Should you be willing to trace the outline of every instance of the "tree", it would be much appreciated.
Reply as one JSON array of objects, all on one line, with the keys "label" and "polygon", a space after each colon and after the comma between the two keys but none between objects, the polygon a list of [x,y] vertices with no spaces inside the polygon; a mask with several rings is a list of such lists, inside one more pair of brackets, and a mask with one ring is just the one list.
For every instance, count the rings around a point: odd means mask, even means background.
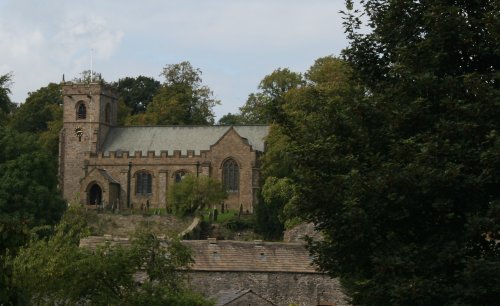
[{"label": "tree", "polygon": [[7,115],[11,112],[12,104],[12,103],[9,96],[11,92],[10,88],[12,77],[12,73],[9,73],[4,75],[0,75],[0,125],[4,125],[7,119]]},{"label": "tree", "polygon": [[259,85],[260,92],[256,93],[250,94],[244,106],[240,108],[241,115],[247,123],[270,123],[280,118],[283,112],[282,107],[285,102],[284,96],[289,90],[300,87],[303,83],[302,76],[298,73],[293,72],[286,68],[283,69],[279,68],[274,71],[269,75],[265,76]]},{"label": "tree", "polygon": [[142,115],[132,116],[126,120],[127,124],[172,125],[198,125],[213,124],[215,116],[213,112],[213,107],[221,102],[215,99],[214,100],[212,91],[206,86],[202,85],[201,70],[193,67],[188,61],[177,64],[167,65],[163,70],[162,75],[166,79],[154,96],[152,101],[148,106],[145,114]]},{"label": "tree", "polygon": [[270,127],[268,136],[266,137],[267,149],[261,157],[261,173],[263,182],[263,186],[260,192],[259,206],[258,204],[255,209],[256,221],[256,231],[267,239],[274,240],[282,238],[283,232],[288,219],[292,219],[296,215],[290,216],[284,213],[285,205],[292,201],[293,192],[288,192],[294,189],[292,180],[290,179],[292,172],[292,166],[289,147],[289,140],[287,136],[283,134],[281,126],[275,124]]},{"label": "tree", "polygon": [[62,127],[62,117],[63,113],[62,107],[61,84],[50,83],[46,86],[41,88],[34,92],[29,93],[25,103],[21,104],[17,111],[13,114],[9,125],[19,132],[24,132],[33,133],[37,135],[42,146],[57,157],[59,146],[59,133]]},{"label": "tree", "polygon": [[220,118],[218,122],[219,125],[238,125],[243,124],[245,123],[241,115],[240,114],[236,114],[228,113]]},{"label": "tree", "polygon": [[48,127],[48,122],[58,119],[60,121],[62,121],[62,112],[58,110],[62,109],[62,103],[61,88],[60,84],[51,83],[46,86],[41,88],[34,92],[30,92],[25,102],[19,108],[14,115],[11,122],[11,126],[19,132],[25,132],[36,133],[46,131]]},{"label": "tree", "polygon": [[[100,245],[93,249],[79,247],[79,239],[88,232],[83,212],[78,212],[79,208],[72,208],[56,228],[54,235],[46,239],[34,238],[29,245],[21,249],[13,263],[14,271],[14,282],[21,294],[20,301],[24,304],[39,304],[94,305],[98,304],[117,305],[211,305],[200,296],[186,289],[183,274],[193,260],[188,248],[175,239],[161,240],[146,227],[134,236],[130,246],[114,246],[110,244]],[[141,285],[137,285],[134,277],[139,272],[144,272],[146,277]]]},{"label": "tree", "polygon": [[[0,219],[3,224],[15,222],[31,227],[48,224],[53,224],[59,220],[65,207],[57,189],[56,164],[50,156],[37,145],[36,140],[33,136],[18,133],[8,128],[0,128]],[[2,240],[0,251],[9,248],[9,244],[4,244]],[[2,239],[8,238],[7,234],[2,233]],[[6,228],[2,227],[2,231]]]},{"label": "tree", "polygon": [[14,297],[15,293],[11,285],[11,269],[9,257],[15,256],[18,249],[28,241],[30,229],[35,227],[58,222],[65,208],[65,205],[57,190],[56,163],[52,157],[38,145],[34,136],[25,134],[20,134],[10,128],[0,127],[0,276],[0,303],[8,304]]},{"label": "tree", "polygon": [[148,104],[152,101],[154,96],[158,91],[160,87],[160,82],[150,77],[139,76],[135,78],[127,77],[120,79],[112,84],[118,91],[120,99],[125,103],[125,105],[131,109],[131,115],[142,113],[146,111]]},{"label": "tree", "polygon": [[97,82],[102,83],[108,83],[103,79],[101,74],[95,71],[87,70],[85,70],[80,73],[80,77],[74,77],[72,81],[76,83],[93,83]]},{"label": "tree", "polygon": [[[284,230],[296,224],[301,219],[294,209],[295,190],[294,182],[291,178],[293,166],[290,147],[290,139],[286,134],[282,126],[278,124],[273,124],[267,137],[267,148],[261,159],[262,163],[262,171],[263,183],[261,204],[256,209],[257,231],[269,239],[276,239],[281,237]],[[325,57],[317,60],[316,62],[304,76],[298,73],[291,72],[287,69],[278,69],[263,79],[259,85],[260,93],[250,95],[245,106],[240,109],[243,117],[250,121],[263,123],[268,122],[281,122],[288,106],[293,101],[297,92],[311,91],[308,87],[321,87],[325,89],[341,77],[336,74],[340,71],[335,68],[339,60],[332,57]],[[321,100],[309,103],[321,107]],[[303,127],[314,125],[314,122],[306,122]],[[300,108],[298,114],[304,114]]]},{"label": "tree", "polygon": [[363,2],[371,33],[364,34],[357,31],[360,20],[352,11],[346,15],[346,25],[350,46],[343,52],[350,66],[340,66],[344,81],[332,83],[326,91],[319,86],[310,86],[294,93],[285,107],[286,116],[280,122],[290,142],[294,165],[293,179],[297,186],[299,210],[305,219],[313,222],[324,233],[325,241],[311,243],[310,247],[321,269],[333,275],[343,277],[354,304],[387,305],[449,305],[453,304],[494,305],[500,293],[500,247],[498,243],[500,230],[499,157],[500,141],[498,137],[500,110],[498,106],[499,88],[498,18],[499,4],[494,1],[390,1],[375,0]]},{"label": "tree", "polygon": [[197,209],[202,209],[212,204],[217,204],[228,196],[227,195],[223,188],[221,182],[207,176],[201,176],[197,177],[190,175],[186,175],[180,182],[176,183],[169,189],[168,198],[168,202],[175,215],[184,216],[194,213]]}]

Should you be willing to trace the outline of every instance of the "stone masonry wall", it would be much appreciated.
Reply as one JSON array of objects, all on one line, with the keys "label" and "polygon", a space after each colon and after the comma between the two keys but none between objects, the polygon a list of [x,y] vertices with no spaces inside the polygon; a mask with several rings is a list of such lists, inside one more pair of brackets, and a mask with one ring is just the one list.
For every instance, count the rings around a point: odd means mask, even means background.
[{"label": "stone masonry wall", "polygon": [[[241,204],[244,211],[253,212],[253,208],[256,203],[256,191],[259,187],[258,182],[257,153],[234,129],[230,129],[221,139],[208,150],[195,155],[193,151],[188,150],[186,155],[182,156],[179,151],[170,156],[165,152],[155,155],[154,151],[143,155],[142,151],[136,152],[107,152],[105,157],[101,147],[111,127],[116,125],[118,108],[116,96],[110,88],[100,84],[76,84],[68,83],[63,86],[63,101],[64,105],[63,120],[64,124],[60,139],[60,185],[63,192],[63,197],[68,201],[78,201],[84,205],[87,198],[85,193],[89,186],[80,185],[86,174],[95,169],[103,169],[119,184],[120,206],[125,207],[127,200],[127,183],[128,163],[132,162],[130,189],[131,204],[136,208],[149,202],[151,208],[168,206],[166,197],[169,188],[175,181],[175,172],[181,171],[193,174],[207,175],[222,181],[222,164],[229,158],[234,159],[239,166],[240,179],[238,192],[230,192],[226,201],[229,209],[239,209]],[[152,173],[152,195],[136,195],[136,174],[141,171]],[[87,111],[86,118],[77,118],[79,104],[85,105]],[[83,132],[80,137],[74,132],[78,129]],[[107,118],[105,109],[109,106],[110,113]]]},{"label": "stone masonry wall", "polygon": [[[151,207],[165,207],[169,186],[175,183],[175,172],[182,171],[194,175],[199,171],[199,175],[208,175],[222,181],[222,163],[229,158],[233,158],[240,167],[240,192],[230,193],[226,202],[229,209],[239,209],[241,203],[245,211],[252,212],[254,203],[253,190],[254,175],[258,175],[258,171],[254,167],[257,156],[256,151],[252,151],[250,146],[244,142],[232,128],[219,142],[212,146],[210,151],[202,151],[199,155],[195,155],[193,151],[187,151],[187,155],[181,155],[180,151],[175,151],[172,155],[162,152],[158,155],[153,152],[143,155],[141,151],[131,153],[123,152],[119,155],[114,152],[109,152],[109,156],[105,156],[103,153],[93,154],[86,153],[80,160],[72,160],[80,165],[80,170],[83,166],[83,160],[88,161],[88,172],[95,168],[103,169],[121,185],[120,191],[122,207],[126,202],[126,195],[128,163],[132,162],[131,175],[131,202],[136,208],[149,201]],[[135,195],[136,179],[136,173],[143,171],[151,173],[153,181],[151,195]],[[87,186],[80,186],[80,193],[84,192]],[[81,170],[81,174],[83,178],[83,170]]]},{"label": "stone masonry wall", "polygon": [[241,272],[214,272],[195,271],[189,273],[189,283],[192,289],[208,297],[213,296],[222,291],[250,289],[257,294],[278,305],[287,306],[293,304],[302,306],[317,305],[334,305],[339,306],[348,304],[342,291],[340,283],[337,279],[333,279],[324,274],[303,273]]},{"label": "stone masonry wall", "polygon": [[240,180],[239,183],[239,191],[229,193],[226,202],[230,208],[237,209],[242,205],[244,211],[253,212],[253,189],[252,191],[253,173],[252,168],[257,159],[256,152],[251,150],[251,147],[238,135],[234,129],[230,129],[220,140],[220,141],[210,148],[210,157],[212,168],[213,177],[215,177],[222,181],[223,174],[222,173],[223,169],[222,166],[225,160],[232,158],[238,163],[239,167]]},{"label": "stone masonry wall", "polygon": [[[61,186],[64,198],[68,201],[74,201],[82,198],[79,184],[84,175],[84,158],[85,152],[96,152],[98,149],[99,140],[104,138],[109,126],[115,123],[116,119],[117,105],[113,102],[116,98],[111,90],[100,84],[68,84],[64,86],[62,90],[63,100],[63,130],[61,134],[60,145],[60,171]],[[103,110],[106,104],[110,104],[112,116],[110,122],[103,122],[102,117]],[[77,115],[77,110],[80,103],[86,106],[86,119],[79,119]],[[74,133],[77,128],[82,130],[83,134],[80,138]]]}]

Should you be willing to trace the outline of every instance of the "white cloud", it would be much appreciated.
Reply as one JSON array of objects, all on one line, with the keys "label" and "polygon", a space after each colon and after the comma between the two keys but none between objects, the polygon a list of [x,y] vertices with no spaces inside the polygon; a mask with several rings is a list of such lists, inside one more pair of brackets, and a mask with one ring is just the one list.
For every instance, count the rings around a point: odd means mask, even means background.
[{"label": "white cloud", "polygon": [[59,55],[70,58],[80,53],[84,50],[90,51],[92,48],[95,52],[97,57],[102,59],[106,59],[110,57],[119,45],[123,37],[123,31],[111,30],[104,17],[93,15],[84,15],[76,18],[67,16],[61,23],[54,37],[54,43],[59,46]]},{"label": "white cloud", "polygon": [[293,70],[304,71],[320,56],[339,53],[346,43],[341,25],[341,16],[337,13],[343,6],[343,1],[319,0],[206,0],[170,0],[166,1],[152,0],[137,1],[129,0],[86,1],[64,0],[0,0],[0,74],[14,71],[13,100],[20,102],[24,100],[28,91],[33,91],[52,82],[58,82],[64,72],[69,80],[90,67],[90,49],[94,50],[94,66],[107,80],[112,81],[120,77],[143,75],[158,77],[164,65],[187,60],[203,71],[203,79],[224,104],[216,109],[219,116],[229,111],[234,112],[241,106],[250,92],[254,91],[262,77],[279,67],[289,67]]}]

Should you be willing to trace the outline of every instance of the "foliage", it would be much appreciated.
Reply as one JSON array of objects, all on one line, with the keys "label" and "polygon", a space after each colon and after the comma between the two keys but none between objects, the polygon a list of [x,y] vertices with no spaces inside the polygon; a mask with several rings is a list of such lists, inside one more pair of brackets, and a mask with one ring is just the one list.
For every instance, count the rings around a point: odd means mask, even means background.
[{"label": "foliage", "polygon": [[57,111],[62,108],[61,84],[59,84],[51,83],[46,86],[41,88],[34,92],[30,92],[25,102],[21,105],[12,118],[11,126],[19,132],[29,132],[34,133],[47,130],[47,123],[56,119],[55,114],[61,116],[57,119],[62,119],[62,112]]},{"label": "foliage", "polygon": [[24,134],[20,134],[9,128],[0,127],[0,269],[1,273],[0,284],[0,303],[7,304],[15,298],[15,291],[12,287],[11,280],[11,268],[10,259],[15,256],[19,247],[25,244],[29,237],[30,229],[47,224],[53,224],[58,221],[65,207],[64,203],[60,197],[57,188],[56,166],[52,158],[38,146],[34,137]]},{"label": "foliage", "polygon": [[72,81],[75,83],[106,83],[106,82],[102,77],[102,75],[94,70],[94,71],[89,70],[85,70],[81,72],[79,77],[75,77]]},{"label": "foliage", "polygon": [[[346,28],[351,44],[344,52],[349,66],[337,61],[326,70],[323,63],[316,62],[320,69],[311,69],[307,76],[310,80],[307,85],[286,94],[285,115],[278,121],[290,140],[289,146],[294,166],[292,178],[298,190],[297,208],[305,220],[314,222],[326,239],[309,245],[320,267],[332,275],[343,277],[355,304],[385,305],[389,304],[406,305],[493,305],[500,294],[500,246],[497,242],[500,231],[499,156],[499,62],[498,1],[394,1],[368,0],[363,2],[371,32],[366,34],[356,31],[361,19],[352,11],[346,15]],[[316,71],[332,76],[325,79],[316,75]]]},{"label": "foliage", "polygon": [[[263,187],[261,191],[269,190],[264,196],[260,196],[259,204],[256,208],[256,231],[267,239],[275,240],[282,237],[285,223],[289,219],[295,216],[285,216],[283,212],[286,203],[291,202],[292,194],[289,198],[283,197],[283,194],[274,194],[271,190],[276,191],[285,184],[293,189],[293,183],[290,179],[292,167],[290,160],[289,139],[284,133],[282,127],[277,124],[272,124],[268,135],[266,139],[267,145],[266,151],[261,158],[262,166]],[[241,108],[242,114],[247,120],[265,123],[273,122],[281,118],[289,99],[288,97],[293,91],[298,90],[306,84],[306,79],[303,79],[301,74],[291,72],[287,69],[278,69],[263,79],[259,87],[263,92],[250,95],[245,106]]]},{"label": "foliage", "polygon": [[63,109],[59,106],[53,105],[49,107],[51,110],[53,119],[47,122],[47,129],[39,133],[38,141],[41,146],[49,152],[50,152],[55,160],[58,156],[59,152],[59,135],[63,126]]},{"label": "foliage", "polygon": [[[246,122],[253,123],[271,123],[282,117],[284,105],[287,103],[287,96],[289,92],[301,87],[305,84],[301,74],[296,73],[286,69],[278,69],[269,75],[265,76],[259,85],[260,92],[254,94],[250,94],[246,104],[240,108],[241,116]],[[281,179],[287,177],[291,172],[289,160],[288,140],[282,131],[280,125],[272,124],[267,139],[267,146],[266,151],[261,158],[262,164],[262,175],[264,183],[263,189],[270,188],[275,183],[274,179]],[[282,210],[287,201],[270,196],[266,197],[259,195],[260,201],[255,210],[256,218],[256,232],[262,235],[267,239],[275,240],[280,238],[283,234],[285,218],[283,218]]]},{"label": "foliage", "polygon": [[218,124],[221,125],[238,125],[243,124],[245,123],[241,115],[239,114],[235,114],[229,113],[225,115],[224,115],[219,119]]},{"label": "foliage", "polygon": [[240,109],[240,115],[243,120],[249,123],[256,124],[264,124],[268,123],[272,121],[267,106],[270,102],[270,98],[266,96],[263,93],[260,92],[256,93],[252,93],[248,96],[247,100],[244,105]]},{"label": "foliage", "polygon": [[38,134],[41,145],[55,156],[58,154],[59,137],[59,133],[62,127],[62,107],[61,84],[50,83],[46,86],[41,88],[34,92],[29,93],[25,103],[21,104],[17,111],[13,115],[10,122],[10,126],[20,132]]},{"label": "foliage", "polygon": [[[12,223],[25,225],[29,228],[40,225],[53,224],[59,220],[65,206],[57,190],[57,179],[54,168],[56,166],[51,157],[37,145],[34,137],[24,134],[20,134],[8,128],[0,128],[0,219],[3,225]],[[18,244],[3,243],[10,237],[2,225],[0,251]]]},{"label": "foliage", "polygon": [[140,114],[127,118],[126,123],[134,125],[138,124],[155,125],[201,125],[214,123],[214,118],[213,107],[221,102],[213,98],[212,92],[207,86],[202,85],[201,70],[193,67],[189,62],[185,61],[178,64],[167,65],[163,70],[162,74],[166,79],[154,96],[152,101],[148,106],[145,114]]},{"label": "foliage", "polygon": [[219,181],[213,178],[204,175],[197,177],[190,175],[186,175],[180,182],[176,183],[169,189],[168,196],[168,202],[174,213],[179,216],[185,216],[194,213],[196,210],[205,208],[218,203],[227,197],[227,195]]},{"label": "foliage", "polygon": [[250,94],[244,106],[240,108],[241,115],[246,123],[271,123],[281,117],[283,112],[282,107],[285,102],[284,96],[289,90],[300,87],[304,83],[301,75],[291,71],[287,68],[283,69],[279,68],[269,75],[265,76],[259,85],[260,92],[256,93]]},{"label": "foliage", "polygon": [[274,240],[282,238],[285,227],[284,226],[287,220],[296,216],[297,215],[289,212],[291,209],[293,212],[295,193],[295,188],[293,182],[288,178],[279,178],[272,176],[268,176],[266,179],[261,192],[261,198],[256,209],[256,232],[262,235],[267,239]]},{"label": "foliage", "polygon": [[135,78],[131,77],[127,77],[120,79],[116,82],[112,83],[112,86],[116,88],[119,93],[119,97],[130,110],[130,114],[133,115],[145,112],[149,103],[152,101],[154,96],[158,91],[160,87],[160,82],[150,77],[139,76]]},{"label": "foliage", "polygon": [[11,93],[10,87],[12,79],[12,73],[8,73],[4,75],[0,75],[0,126],[4,125],[7,120],[7,115],[11,112],[12,104],[12,103],[9,96]]},{"label": "foliage", "polygon": [[253,217],[251,216],[240,216],[236,215],[235,217],[233,214],[233,217],[222,223],[224,227],[234,232],[236,232],[255,228],[255,221]]},{"label": "foliage", "polygon": [[[71,209],[69,218],[64,218],[57,227],[54,235],[46,239],[34,238],[29,245],[21,249],[14,261],[14,283],[22,292],[20,302],[28,304],[93,305],[167,305],[171,303],[178,305],[209,305],[200,296],[189,291],[185,287],[182,271],[192,261],[189,249],[176,240],[162,241],[146,228],[136,234],[130,246],[106,244],[98,246],[94,249],[80,248],[78,244],[79,238],[87,232],[83,212]],[[139,286],[135,280],[138,271],[142,271],[147,278]]]}]

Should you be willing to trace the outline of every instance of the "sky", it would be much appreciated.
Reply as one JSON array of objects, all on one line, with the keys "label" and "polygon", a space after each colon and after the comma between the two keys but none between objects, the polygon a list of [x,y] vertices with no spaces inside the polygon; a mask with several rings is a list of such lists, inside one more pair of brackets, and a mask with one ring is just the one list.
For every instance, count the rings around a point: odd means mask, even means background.
[{"label": "sky", "polygon": [[126,77],[148,76],[163,81],[159,74],[166,65],[188,61],[202,72],[203,84],[208,86],[222,103],[214,108],[217,119],[230,112],[235,114],[245,102],[249,94],[257,91],[259,82],[267,75],[279,68],[288,68],[293,71],[304,72],[320,57],[331,55],[338,56],[347,43],[342,25],[342,15],[338,12],[344,9],[344,0],[117,0],[76,1],[72,0],[0,0],[0,75],[13,72],[11,100],[17,103],[23,103],[28,94],[53,82],[60,82],[64,73],[66,80],[71,80],[92,67],[107,81],[114,81]]}]

